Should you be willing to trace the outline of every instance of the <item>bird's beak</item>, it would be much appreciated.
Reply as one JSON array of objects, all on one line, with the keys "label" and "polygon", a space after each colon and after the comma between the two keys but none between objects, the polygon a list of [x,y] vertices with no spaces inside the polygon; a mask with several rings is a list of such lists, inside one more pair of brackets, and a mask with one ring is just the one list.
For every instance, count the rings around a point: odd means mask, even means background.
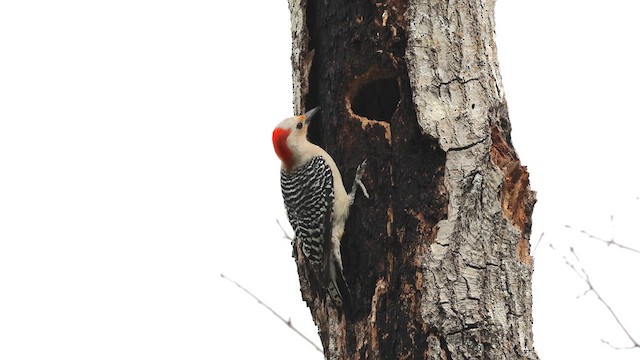
[{"label": "bird's beak", "polygon": [[304,115],[304,119],[306,124],[309,124],[310,121],[313,117],[320,109],[320,107],[319,106],[307,111]]}]

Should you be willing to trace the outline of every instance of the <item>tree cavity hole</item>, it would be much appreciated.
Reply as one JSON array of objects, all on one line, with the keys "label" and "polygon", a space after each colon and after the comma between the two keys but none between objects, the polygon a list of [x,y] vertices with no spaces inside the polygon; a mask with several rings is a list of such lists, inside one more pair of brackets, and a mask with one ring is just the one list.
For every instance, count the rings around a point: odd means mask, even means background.
[{"label": "tree cavity hole", "polygon": [[389,122],[398,106],[400,98],[400,93],[398,83],[395,78],[378,78],[362,82],[360,86],[352,93],[351,104],[351,109],[354,114],[373,120]]}]

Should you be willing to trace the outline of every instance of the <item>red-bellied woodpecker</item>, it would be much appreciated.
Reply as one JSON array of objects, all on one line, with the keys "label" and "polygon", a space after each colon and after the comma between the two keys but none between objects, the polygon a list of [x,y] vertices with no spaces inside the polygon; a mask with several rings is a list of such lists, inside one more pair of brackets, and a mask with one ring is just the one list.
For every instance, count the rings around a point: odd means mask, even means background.
[{"label": "red-bellied woodpecker", "polygon": [[350,294],[343,276],[343,268],[340,247],[349,210],[355,199],[356,185],[360,186],[365,196],[369,197],[361,179],[366,164],[366,160],[358,167],[351,191],[347,193],[342,181],[342,177],[334,161],[328,153],[318,146],[308,141],[307,136],[309,122],[320,108],[314,108],[303,115],[285,119],[274,129],[272,137],[275,152],[282,162],[281,173],[281,187],[285,206],[290,223],[295,232],[295,238],[300,244],[302,251],[319,283],[326,289],[337,307],[348,306]]}]

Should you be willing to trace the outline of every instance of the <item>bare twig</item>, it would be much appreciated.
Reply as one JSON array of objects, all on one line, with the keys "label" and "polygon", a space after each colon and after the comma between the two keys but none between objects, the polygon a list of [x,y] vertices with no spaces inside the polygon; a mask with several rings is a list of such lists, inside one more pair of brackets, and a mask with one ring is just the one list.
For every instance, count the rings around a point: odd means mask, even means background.
[{"label": "bare twig", "polygon": [[286,231],[278,219],[276,219],[276,221],[278,225],[281,229],[283,233],[283,237],[291,241],[293,241],[293,239]]},{"label": "bare twig", "polygon": [[631,346],[625,347],[619,347],[614,345],[607,341],[603,339],[601,339],[601,342],[609,346],[614,349],[619,350],[628,350],[632,349],[639,348],[638,344],[635,344]]},{"label": "bare twig", "polygon": [[292,330],[301,337],[312,345],[318,351],[322,353],[322,349],[317,345],[310,339],[303,334],[295,327],[294,327],[290,318],[287,320],[279,314],[268,305],[250,291],[237,282],[221,273],[220,276],[234,284],[257,301],[261,305],[268,309],[270,312],[284,323]]},{"label": "bare twig", "polygon": [[[574,228],[569,225],[565,225],[565,228],[572,229],[570,230],[578,231],[582,234],[591,239],[593,239],[604,243],[608,246],[614,245],[622,249],[623,249],[637,253],[640,253],[640,250],[623,245],[617,242],[613,236],[609,239],[608,240],[594,235],[584,230],[579,230]],[[611,218],[613,222],[613,217],[611,217]]]},{"label": "bare twig", "polygon": [[[588,288],[585,292],[577,297],[583,296],[591,292],[595,295],[600,302],[604,305],[626,335],[633,345],[628,347],[617,347],[605,340],[601,339],[602,342],[616,349],[629,349],[640,348],[640,343],[635,339],[633,337],[624,325],[608,303],[604,300],[591,281],[589,276],[585,269],[581,266],[579,268],[565,256],[561,255],[566,265],[570,268],[584,281]],[[577,264],[580,264],[580,259],[572,246],[569,249]],[[557,251],[553,245],[554,244],[549,244],[550,248]]]},{"label": "bare twig", "polygon": [[542,232],[535,246],[534,245],[533,254],[535,254],[538,247],[541,243],[544,235],[546,233]]}]

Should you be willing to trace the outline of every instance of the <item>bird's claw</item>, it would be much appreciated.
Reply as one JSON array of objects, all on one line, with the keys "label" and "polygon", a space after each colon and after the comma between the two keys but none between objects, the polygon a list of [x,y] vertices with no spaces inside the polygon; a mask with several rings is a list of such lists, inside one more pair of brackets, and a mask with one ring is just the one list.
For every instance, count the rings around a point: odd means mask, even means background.
[{"label": "bird's claw", "polygon": [[353,188],[352,186],[352,191],[355,196],[356,186],[356,185],[360,187],[363,193],[363,194],[366,198],[370,198],[370,197],[365,186],[362,182],[361,179],[364,173],[367,164],[367,160],[365,159],[358,167],[356,171],[356,175],[354,181]]}]

